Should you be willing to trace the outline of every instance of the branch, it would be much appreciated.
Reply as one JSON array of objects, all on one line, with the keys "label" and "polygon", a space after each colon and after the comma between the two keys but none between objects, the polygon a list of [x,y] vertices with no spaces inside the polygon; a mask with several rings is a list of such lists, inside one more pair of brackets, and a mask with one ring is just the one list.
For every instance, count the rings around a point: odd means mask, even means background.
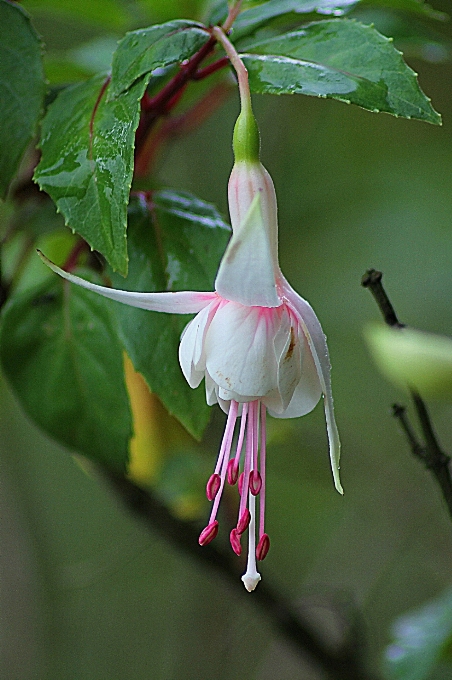
[{"label": "branch", "polygon": [[[438,441],[425,403],[419,394],[414,390],[410,389],[411,396],[416,410],[425,443],[420,444],[407,417],[405,407],[398,404],[393,405],[393,414],[399,421],[406,436],[412,452],[414,456],[421,460],[434,477],[440,488],[452,519],[452,477],[449,463],[451,458],[442,451]],[[390,327],[403,328],[404,324],[400,323],[394,309],[382,284],[382,273],[373,269],[369,269],[362,278],[362,285],[370,290],[378,305],[385,321]]]},{"label": "branch", "polygon": [[331,646],[310,629],[309,625],[287,600],[283,598],[264,582],[259,584],[259,588],[250,595],[246,594],[240,580],[241,573],[237,567],[237,561],[227,552],[211,543],[203,547],[198,544],[198,528],[173,516],[164,504],[159,501],[153,494],[136,485],[129,479],[102,468],[102,474],[111,488],[129,510],[134,514],[153,532],[157,533],[166,540],[170,540],[176,547],[197,562],[217,571],[235,590],[238,597],[243,596],[261,608],[268,618],[285,638],[293,644],[300,653],[308,655],[326,674],[330,680],[379,680],[376,676],[367,673],[361,664],[362,645],[353,644],[354,640],[347,640],[347,645],[338,651],[332,651]]},{"label": "branch", "polygon": [[364,274],[361,282],[363,287],[369,288],[379,307],[385,321],[388,326],[402,328],[405,326],[400,323],[393,307],[381,283],[383,274],[377,270],[371,269]]}]

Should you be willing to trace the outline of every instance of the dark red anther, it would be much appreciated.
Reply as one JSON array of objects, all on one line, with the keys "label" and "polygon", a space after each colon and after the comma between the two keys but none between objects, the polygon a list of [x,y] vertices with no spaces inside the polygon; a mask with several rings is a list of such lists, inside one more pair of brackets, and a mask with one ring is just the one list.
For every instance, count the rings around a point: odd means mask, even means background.
[{"label": "dark red anther", "polygon": [[258,561],[262,561],[266,556],[269,550],[270,546],[270,540],[268,534],[264,533],[261,537],[258,543],[256,550],[256,557]]},{"label": "dark red anther", "polygon": [[206,527],[204,528],[199,537],[198,541],[201,546],[204,546],[211,542],[216,536],[218,532],[219,523],[215,519],[215,521],[211,523]]},{"label": "dark red anther", "polygon": [[243,481],[244,477],[244,473],[242,472],[239,477],[238,480],[238,490],[240,495],[242,495]]},{"label": "dark red anther", "polygon": [[241,550],[240,535],[237,529],[234,528],[230,533],[230,540],[231,546],[233,550],[238,556],[241,554]]},{"label": "dark red anther", "polygon": [[227,480],[230,485],[235,485],[237,482],[239,471],[239,464],[237,460],[231,459],[228,464],[227,471]]},{"label": "dark red anther", "polygon": [[258,495],[261,489],[262,485],[262,479],[260,473],[256,470],[252,470],[250,473],[249,485],[250,491],[254,496]]},{"label": "dark red anther", "polygon": [[215,498],[219,490],[221,483],[221,479],[218,474],[214,473],[209,479],[206,486],[206,495],[208,500],[211,501]]},{"label": "dark red anther", "polygon": [[244,533],[244,531],[248,528],[251,518],[250,512],[246,507],[245,509],[241,516],[237,525],[237,532],[240,534]]}]

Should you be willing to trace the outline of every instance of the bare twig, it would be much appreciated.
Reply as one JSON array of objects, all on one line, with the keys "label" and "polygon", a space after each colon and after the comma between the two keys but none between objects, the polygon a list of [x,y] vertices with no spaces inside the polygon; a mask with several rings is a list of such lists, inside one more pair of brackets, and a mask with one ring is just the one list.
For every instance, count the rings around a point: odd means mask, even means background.
[{"label": "bare twig", "polygon": [[402,328],[404,325],[400,323],[393,307],[382,285],[382,272],[370,268],[364,275],[361,282],[363,287],[369,288],[377,303],[383,316],[385,321],[389,326],[394,327]]}]

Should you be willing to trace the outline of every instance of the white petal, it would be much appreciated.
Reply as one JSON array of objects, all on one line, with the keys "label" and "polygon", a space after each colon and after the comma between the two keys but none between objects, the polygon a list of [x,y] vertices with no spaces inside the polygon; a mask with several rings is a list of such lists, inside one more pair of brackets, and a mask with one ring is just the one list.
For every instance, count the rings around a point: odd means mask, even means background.
[{"label": "white petal", "polygon": [[[322,390],[316,367],[308,346],[303,356],[302,371],[302,376],[300,381],[296,387],[291,400],[286,409],[282,411],[275,408],[272,403],[268,403],[268,411],[274,418],[297,418],[307,414],[314,409],[322,395]],[[267,406],[267,398],[263,400]]]},{"label": "white petal", "polygon": [[298,316],[299,322],[308,343],[317,372],[324,398],[325,414],[329,441],[331,465],[336,489],[342,494],[343,490],[341,484],[339,474],[340,444],[339,436],[334,416],[334,409],[331,385],[331,378],[330,373],[331,369],[326,339],[317,316],[308,302],[299,296],[281,274],[279,282],[284,295]]},{"label": "white petal", "polygon": [[39,251],[38,252],[43,262],[63,278],[84,288],[108,298],[131,306],[153,311],[181,314],[197,313],[217,297],[214,292],[195,292],[187,291],[177,292],[143,293],[119,290],[94,284],[62,270],[49,260]]},{"label": "white petal", "polygon": [[215,383],[207,372],[205,372],[205,379],[206,401],[210,407],[218,402],[217,393],[217,387]]},{"label": "white petal", "polygon": [[[292,399],[295,390],[300,380],[301,376],[302,347],[304,349],[304,337],[300,339],[298,321],[291,317],[285,308],[281,322],[281,328],[285,327],[285,341],[280,353],[276,356],[278,363],[278,390],[281,397],[281,410],[285,411]],[[275,338],[275,352],[276,350],[277,338]]]},{"label": "white petal", "polygon": [[190,387],[195,388],[199,385],[204,376],[205,360],[203,349],[205,330],[208,323],[211,309],[211,304],[199,312],[193,320],[189,322],[182,333],[181,340],[179,347],[179,362],[183,373]]},{"label": "white petal", "polygon": [[263,396],[276,387],[277,369],[273,346],[273,338],[276,332],[273,310],[264,308],[243,306],[233,302],[229,302],[219,309],[212,320],[205,337],[206,367],[209,373],[218,386],[228,391],[255,399]]},{"label": "white petal", "polygon": [[229,402],[232,400],[237,401],[240,405],[240,403],[244,403],[254,401],[256,397],[252,395],[243,395],[233,391],[224,389],[223,387],[217,387],[218,398],[225,402]]},{"label": "white petal", "polygon": [[274,255],[263,223],[260,194],[256,194],[249,209],[244,222],[238,230],[234,231],[221,262],[215,283],[215,288],[219,295],[226,299],[250,306],[278,307],[281,303],[276,291]]}]

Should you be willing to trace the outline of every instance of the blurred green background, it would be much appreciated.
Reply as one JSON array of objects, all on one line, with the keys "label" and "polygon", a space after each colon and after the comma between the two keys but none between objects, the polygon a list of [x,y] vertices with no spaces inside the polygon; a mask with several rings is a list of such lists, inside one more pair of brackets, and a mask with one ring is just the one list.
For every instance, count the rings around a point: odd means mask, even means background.
[{"label": "blurred green background", "polygon": [[[360,612],[371,667],[379,670],[394,618],[443,592],[452,582],[452,531],[445,507],[432,478],[412,456],[389,408],[394,401],[408,402],[408,396],[386,383],[372,363],[363,341],[362,328],[380,315],[369,293],[359,286],[362,274],[371,266],[383,271],[386,286],[401,320],[420,329],[452,335],[451,301],[452,295],[452,128],[451,63],[431,64],[411,61],[423,88],[443,117],[443,128],[369,113],[337,102],[303,97],[254,96],[256,114],[261,128],[263,161],[274,179],[279,202],[281,266],[289,281],[313,306],[328,336],[337,419],[343,442],[342,475],[344,498],[334,491],[329,467],[327,442],[321,403],[311,415],[297,420],[270,423],[268,462],[268,530],[273,546],[262,567],[262,574],[332,635],[351,611]],[[103,484],[33,426],[21,412],[6,384],[1,384],[0,623],[1,676],[7,680],[178,680],[237,679],[322,680],[324,676],[283,642],[253,604],[253,595],[233,589],[149,532],[128,515]],[[239,103],[234,91],[229,101],[199,129],[167,146],[158,163],[157,180],[163,185],[188,190],[217,204],[227,215],[226,186],[232,163],[231,134]],[[128,28],[179,16],[196,16],[196,3],[103,3],[123,9],[124,18],[82,19],[55,2],[25,2],[54,59],[98,37],[114,40]],[[446,450],[452,451],[452,423],[450,403],[429,403],[436,430]],[[204,440],[208,470],[214,463],[224,416],[217,410]],[[431,679],[451,678],[450,667],[438,667]]]}]

